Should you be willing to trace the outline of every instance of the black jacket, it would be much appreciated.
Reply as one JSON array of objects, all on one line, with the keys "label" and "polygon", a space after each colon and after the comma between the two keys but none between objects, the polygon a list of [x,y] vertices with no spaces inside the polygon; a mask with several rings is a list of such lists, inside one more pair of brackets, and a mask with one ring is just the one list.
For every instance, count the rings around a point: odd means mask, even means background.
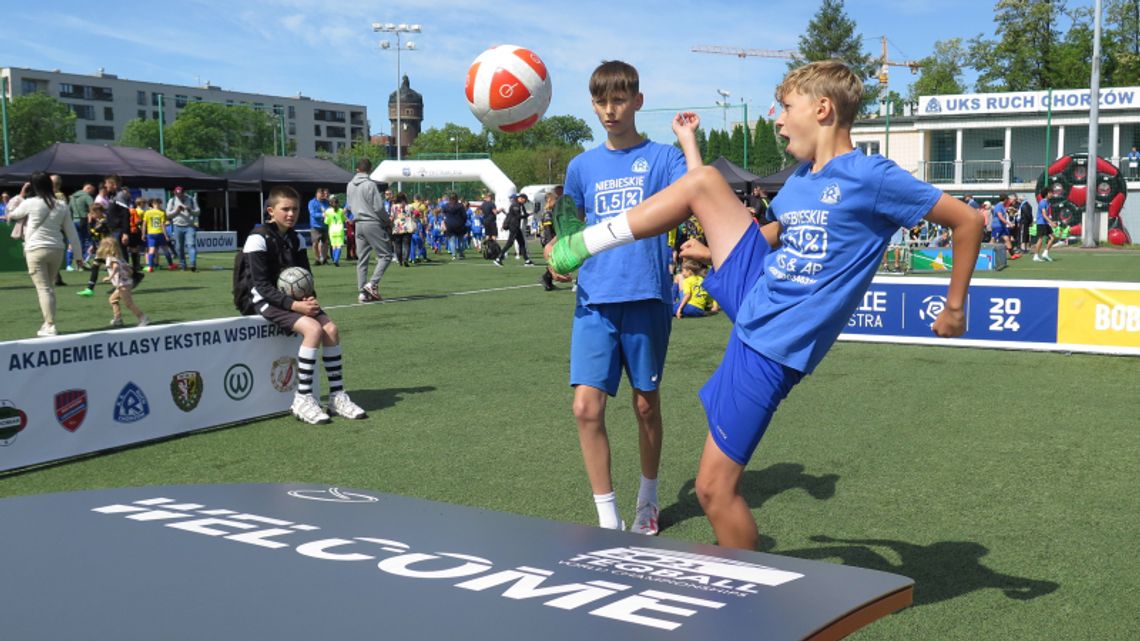
[{"label": "black jacket", "polygon": [[[252,283],[252,299],[255,310],[260,313],[267,304],[286,310],[292,309],[293,299],[277,288],[277,278],[284,269],[291,266],[299,266],[311,271],[306,251],[301,246],[297,232],[291,229],[282,235],[274,223],[256,226],[252,231],[243,250],[248,261]],[[264,249],[259,249],[258,244],[263,244]],[[251,244],[255,250],[250,252]]]}]

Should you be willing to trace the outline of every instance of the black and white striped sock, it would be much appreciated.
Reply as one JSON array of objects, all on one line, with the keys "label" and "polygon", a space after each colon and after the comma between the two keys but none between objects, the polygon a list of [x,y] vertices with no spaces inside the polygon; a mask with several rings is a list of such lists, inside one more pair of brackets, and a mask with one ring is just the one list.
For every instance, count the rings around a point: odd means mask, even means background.
[{"label": "black and white striped sock", "polygon": [[336,393],[343,391],[341,349],[338,344],[337,346],[325,346],[323,350],[323,362],[328,381],[330,395]]},{"label": "black and white striped sock", "polygon": [[298,355],[298,383],[297,394],[302,395],[307,395],[312,393],[312,386],[315,369],[318,349],[316,348],[302,346],[299,350]]}]

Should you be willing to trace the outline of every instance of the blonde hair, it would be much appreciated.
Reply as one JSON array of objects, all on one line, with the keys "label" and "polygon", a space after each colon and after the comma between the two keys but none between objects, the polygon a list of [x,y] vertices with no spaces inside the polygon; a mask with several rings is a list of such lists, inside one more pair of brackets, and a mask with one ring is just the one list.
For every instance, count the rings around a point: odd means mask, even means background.
[{"label": "blonde hair", "polygon": [[552,191],[546,193],[544,203],[544,209],[549,210],[553,210],[555,204],[558,198],[556,194]]},{"label": "blonde hair", "polygon": [[114,237],[105,237],[100,242],[96,251],[96,257],[103,259],[110,257],[114,257],[122,260],[122,256],[120,252],[120,244]]},{"label": "blonde hair", "polygon": [[863,84],[859,76],[844,63],[838,60],[824,60],[810,63],[797,68],[788,73],[776,90],[776,100],[782,103],[785,97],[797,91],[813,99],[826,98],[833,104],[837,126],[849,129],[853,124],[863,98]]}]

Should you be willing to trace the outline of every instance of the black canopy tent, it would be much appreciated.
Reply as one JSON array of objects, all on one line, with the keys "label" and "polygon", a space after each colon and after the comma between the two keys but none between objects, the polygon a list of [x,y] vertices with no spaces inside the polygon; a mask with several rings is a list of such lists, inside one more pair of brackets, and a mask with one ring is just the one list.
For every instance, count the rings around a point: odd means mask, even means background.
[{"label": "black canopy tent", "polygon": [[86,182],[99,183],[107,175],[118,174],[125,184],[132,187],[149,188],[153,187],[170,189],[177,185],[191,189],[220,190],[225,188],[225,180],[186,167],[150,149],[70,143],[58,143],[32,156],[0,169],[0,185],[19,185],[28,180],[36,170],[59,175],[64,179],[65,191],[73,191]]},{"label": "black canopy tent", "polygon": [[779,171],[759,179],[753,183],[753,186],[760,186],[764,191],[770,195],[779,190],[787,180],[799,167],[799,163],[795,163],[784,168]]},{"label": "black canopy tent", "polygon": [[728,160],[722,155],[709,164],[713,167],[717,169],[733,189],[735,191],[741,194],[746,194],[750,192],[753,181],[761,180],[761,177],[739,166]]},{"label": "black canopy tent", "polygon": [[[329,188],[331,193],[343,192],[354,175],[327,160],[313,158],[270,156],[263,155],[249,164],[224,174],[230,192],[234,193],[237,215],[232,219],[230,228],[238,232],[239,243],[243,241],[247,231],[264,219],[264,197],[273,186],[287,185],[296,189],[302,195],[300,223],[308,220],[307,198],[319,188]],[[257,192],[256,198],[241,192]],[[229,199],[227,199],[227,220],[229,220]]]}]

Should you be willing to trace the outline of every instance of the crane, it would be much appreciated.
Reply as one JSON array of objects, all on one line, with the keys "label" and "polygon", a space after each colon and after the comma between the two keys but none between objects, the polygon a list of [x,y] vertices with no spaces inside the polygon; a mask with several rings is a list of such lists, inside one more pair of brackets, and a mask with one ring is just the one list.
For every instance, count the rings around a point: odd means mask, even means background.
[{"label": "crane", "polygon": [[[691,48],[691,52],[727,55],[734,55],[740,58],[755,57],[782,59],[791,59],[799,53],[795,50],[779,49],[760,49],[707,45],[698,45]],[[907,67],[916,74],[922,63],[915,61],[896,61],[888,59],[887,48],[888,41],[885,35],[881,37],[882,48],[880,57],[876,61],[880,67],[877,77],[880,84],[884,86],[888,84],[888,70],[890,66]]]}]

